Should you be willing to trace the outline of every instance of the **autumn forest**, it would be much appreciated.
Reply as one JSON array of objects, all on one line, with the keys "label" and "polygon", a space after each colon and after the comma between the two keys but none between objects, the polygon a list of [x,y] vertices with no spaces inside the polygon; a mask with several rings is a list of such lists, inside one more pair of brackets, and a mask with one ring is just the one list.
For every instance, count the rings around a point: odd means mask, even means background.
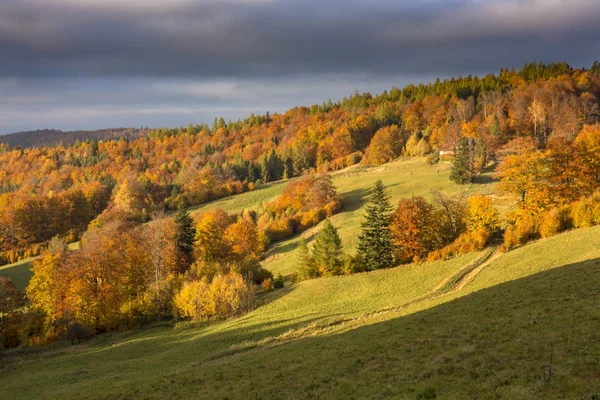
[{"label": "autumn forest", "polygon": [[[239,315],[260,306],[259,296],[298,281],[366,272],[404,264],[436,262],[483,250],[493,242],[504,253],[537,239],[553,236],[561,232],[600,224],[600,64],[579,70],[564,63],[533,63],[481,77],[469,76],[395,88],[376,95],[358,92],[341,100],[290,109],[282,114],[250,115],[247,119],[177,127],[100,133],[91,139],[77,133],[49,143],[32,140],[0,145],[0,266],[36,256],[32,278],[24,294],[9,279],[0,277],[0,343],[5,347],[45,344],[60,340],[75,342],[102,332],[123,330],[163,320],[220,320]],[[510,199],[511,208],[500,210],[493,195],[453,196],[438,191],[429,199],[414,195],[392,205],[380,180],[371,188],[356,251],[345,251],[330,219],[346,207],[330,174],[355,165],[374,166],[416,156],[435,168],[450,167],[450,184],[467,186],[484,171],[491,171],[503,198]],[[233,195],[255,191],[281,181],[286,183],[281,195],[255,209],[232,214],[218,208],[191,216],[190,208]],[[269,247],[321,225],[311,247],[302,239],[294,264],[297,271],[288,275],[274,274],[261,264]]]}]

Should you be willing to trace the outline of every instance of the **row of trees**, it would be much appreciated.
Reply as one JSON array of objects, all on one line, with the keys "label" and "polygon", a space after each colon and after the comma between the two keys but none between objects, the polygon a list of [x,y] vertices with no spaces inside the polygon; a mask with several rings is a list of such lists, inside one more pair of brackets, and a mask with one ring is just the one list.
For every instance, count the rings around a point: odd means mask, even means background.
[{"label": "row of trees", "polygon": [[530,240],[550,236],[568,229],[591,226],[600,223],[600,209],[598,205],[600,182],[600,124],[586,125],[573,140],[569,140],[559,137],[550,137],[546,149],[540,150],[526,138],[513,141],[505,146],[506,158],[497,171],[497,176],[500,180],[500,188],[516,198],[517,208],[508,217],[508,226],[504,234],[506,248],[511,248],[525,243]]},{"label": "row of trees", "polygon": [[466,201],[461,198],[449,198],[437,192],[434,196],[434,201],[430,203],[420,196],[400,200],[395,210],[391,205],[382,182],[377,180],[367,205],[356,257],[344,254],[340,238],[335,227],[327,220],[317,234],[311,250],[304,239],[300,242],[297,262],[300,278],[306,279],[359,272],[391,267],[400,264],[430,260],[445,259],[458,255],[482,249],[500,228],[500,217],[489,196],[475,195]]}]

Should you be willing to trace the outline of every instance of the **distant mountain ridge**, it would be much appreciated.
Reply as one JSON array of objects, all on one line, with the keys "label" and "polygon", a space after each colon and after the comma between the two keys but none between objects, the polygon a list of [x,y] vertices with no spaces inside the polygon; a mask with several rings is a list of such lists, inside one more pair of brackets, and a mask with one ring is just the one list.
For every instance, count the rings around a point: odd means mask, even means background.
[{"label": "distant mountain ridge", "polygon": [[0,143],[4,143],[12,147],[28,147],[51,146],[62,143],[66,145],[75,143],[76,141],[95,140],[117,140],[121,138],[132,140],[145,136],[150,132],[150,128],[106,128],[108,129],[64,131],[53,129],[48,129],[29,131],[23,131],[4,135],[0,135]]}]

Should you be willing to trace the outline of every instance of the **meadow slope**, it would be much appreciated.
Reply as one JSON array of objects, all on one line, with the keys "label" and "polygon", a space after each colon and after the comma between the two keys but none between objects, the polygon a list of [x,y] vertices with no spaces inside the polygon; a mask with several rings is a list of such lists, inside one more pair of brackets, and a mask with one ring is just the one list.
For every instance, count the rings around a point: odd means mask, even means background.
[{"label": "meadow slope", "polygon": [[[454,399],[589,399],[600,393],[600,291],[600,227],[572,231],[530,244],[505,254],[476,253],[446,262],[406,266],[370,273],[305,281],[261,297],[262,305],[247,315],[229,321],[197,324],[182,323],[176,328],[161,326],[134,332],[100,336],[87,343],[72,347],[61,344],[35,350],[6,352],[0,381],[5,399],[35,399],[215,398],[222,399],[280,398],[285,399],[343,398]],[[483,268],[458,290],[439,290],[460,275],[461,270],[475,266],[480,261]],[[549,364],[552,351],[552,379],[543,380],[543,366]]]}]

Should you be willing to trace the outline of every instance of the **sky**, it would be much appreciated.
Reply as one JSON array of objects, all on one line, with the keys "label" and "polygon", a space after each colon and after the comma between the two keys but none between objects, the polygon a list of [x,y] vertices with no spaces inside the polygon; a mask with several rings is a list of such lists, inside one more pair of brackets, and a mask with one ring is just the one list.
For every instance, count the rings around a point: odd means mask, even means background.
[{"label": "sky", "polygon": [[170,127],[212,121],[215,116],[236,120],[252,113],[282,112],[292,107],[340,99],[356,91],[378,93],[388,88],[453,76],[498,72],[501,67],[519,67],[527,61],[566,61],[576,67],[589,67],[600,55],[600,0],[423,0],[419,1],[361,0],[0,0],[0,133],[49,128],[68,130],[116,127]]}]

